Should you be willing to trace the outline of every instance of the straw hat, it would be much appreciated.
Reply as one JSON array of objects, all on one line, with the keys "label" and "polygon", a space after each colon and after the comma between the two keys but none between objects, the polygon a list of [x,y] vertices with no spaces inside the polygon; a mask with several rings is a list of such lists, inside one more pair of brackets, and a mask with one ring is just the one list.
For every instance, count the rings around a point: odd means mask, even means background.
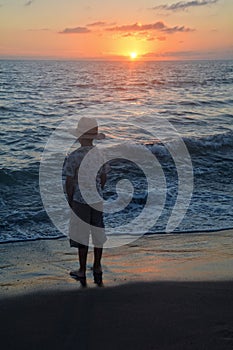
[{"label": "straw hat", "polygon": [[95,139],[100,140],[105,138],[105,134],[101,133],[98,132],[98,124],[96,119],[92,117],[82,117],[79,121],[77,126],[76,129],[71,129],[69,130],[72,135],[78,138],[79,138],[82,136],[87,139]]}]

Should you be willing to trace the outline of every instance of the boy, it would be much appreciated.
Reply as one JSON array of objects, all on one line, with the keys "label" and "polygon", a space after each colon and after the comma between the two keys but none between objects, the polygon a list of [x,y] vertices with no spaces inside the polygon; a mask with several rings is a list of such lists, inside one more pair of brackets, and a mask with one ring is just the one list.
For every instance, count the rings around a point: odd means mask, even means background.
[{"label": "boy", "polygon": [[[84,181],[80,184],[78,179],[79,168],[86,154],[95,147],[92,140],[104,138],[104,135],[98,133],[98,125],[95,118],[82,117],[79,122],[77,128],[73,134],[77,137],[81,147],[70,154],[65,164],[66,186],[66,191],[69,204],[72,210],[69,230],[70,242],[70,246],[78,248],[80,269],[75,271],[71,271],[70,275],[81,282],[82,285],[86,285],[86,265],[90,232],[91,234],[94,247],[94,259],[93,270],[94,282],[101,286],[102,282],[102,274],[101,261],[103,245],[106,240],[104,229],[103,216],[103,205],[102,201],[87,204],[82,195],[85,191],[88,192],[88,188],[85,188],[85,177],[88,177],[90,170],[89,165],[85,174]],[[97,174],[96,181],[96,187],[101,197],[102,194],[102,190],[106,181],[106,174],[103,166],[103,170]],[[101,153],[98,151],[92,161],[98,160],[95,158],[101,157]]]}]

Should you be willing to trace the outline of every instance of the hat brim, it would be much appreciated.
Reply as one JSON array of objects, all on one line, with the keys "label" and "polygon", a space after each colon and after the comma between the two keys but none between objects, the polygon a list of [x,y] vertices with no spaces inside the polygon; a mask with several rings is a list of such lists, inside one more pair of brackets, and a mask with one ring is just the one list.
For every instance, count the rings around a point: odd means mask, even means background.
[{"label": "hat brim", "polygon": [[101,140],[105,139],[105,137],[106,137],[104,133],[98,133],[94,135],[93,134],[83,133],[80,132],[79,134],[77,131],[77,129],[69,129],[69,133],[77,138],[83,137],[81,136],[85,134],[86,135],[82,138],[88,139],[92,139]]}]

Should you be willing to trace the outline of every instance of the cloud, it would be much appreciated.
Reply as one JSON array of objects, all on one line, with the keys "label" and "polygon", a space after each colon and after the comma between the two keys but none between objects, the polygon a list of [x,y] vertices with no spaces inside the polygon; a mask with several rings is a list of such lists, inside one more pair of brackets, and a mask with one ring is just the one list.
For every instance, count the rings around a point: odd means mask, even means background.
[{"label": "cloud", "polygon": [[95,22],[86,24],[86,27],[102,27],[113,26],[117,24],[115,22],[109,23],[108,23],[104,21],[97,21]]},{"label": "cloud", "polygon": [[163,58],[167,57],[180,58],[193,58],[197,57],[197,58],[202,55],[202,52],[196,51],[170,51],[168,52],[149,52],[143,55],[144,58],[159,58],[157,57]]},{"label": "cloud", "polygon": [[178,32],[190,32],[195,31],[195,29],[187,28],[184,26],[179,26],[181,27],[175,26],[176,27],[167,28],[164,30],[162,30],[168,34],[172,34]]},{"label": "cloud", "polygon": [[139,23],[136,23],[129,25],[116,26],[105,29],[108,31],[117,32],[134,32],[149,31],[147,30],[153,31],[155,30],[163,32],[170,34],[178,32],[189,32],[194,31],[194,29],[188,28],[184,27],[186,26],[181,26],[169,27],[161,21],[160,21],[150,24],[145,24],[143,25]]},{"label": "cloud", "polygon": [[62,31],[58,33],[62,34],[81,34],[90,33],[91,31],[91,30],[85,27],[77,27],[73,28],[66,28]]},{"label": "cloud", "polygon": [[121,36],[123,37],[130,37],[134,35],[131,33],[126,33]]},{"label": "cloud", "polygon": [[25,6],[29,6],[35,1],[33,0],[28,0],[25,4]]},{"label": "cloud", "polygon": [[164,36],[161,36],[157,37],[157,40],[161,41],[165,41],[166,39],[166,37]]},{"label": "cloud", "polygon": [[[176,26],[170,27],[163,22],[162,21],[158,21],[154,23],[146,24],[137,23],[125,25],[117,26],[116,25],[109,27],[110,24],[101,21],[90,23],[83,27],[66,28],[58,33],[63,34],[84,34],[92,32],[98,32],[98,28],[94,27],[107,27],[103,28],[103,32],[108,32],[119,33],[123,37],[127,37],[134,36],[139,37],[146,36],[150,37],[152,32],[156,31],[167,34],[171,34],[179,32],[191,32],[195,30],[191,28],[183,26]],[[90,26],[94,30],[89,29]]]},{"label": "cloud", "polygon": [[169,5],[167,4],[163,5],[159,5],[152,8],[152,10],[160,10],[174,11],[185,10],[191,7],[198,7],[200,6],[211,5],[216,3],[220,0],[194,0],[190,1],[180,1],[176,3]]},{"label": "cloud", "polygon": [[233,48],[227,47],[215,50],[211,50],[189,51],[179,51],[157,52],[149,52],[143,55],[142,57],[150,59],[154,59],[158,58],[165,59],[175,59],[179,60],[184,59],[223,59],[223,58],[227,59],[231,59],[232,57],[233,52]]},{"label": "cloud", "polygon": [[216,51],[172,51],[166,51],[164,52],[148,52],[142,56],[145,58],[164,58],[183,59],[198,59],[201,57],[212,57],[210,56],[216,54]]},{"label": "cloud", "polygon": [[86,26],[91,27],[101,26],[105,26],[107,23],[103,21],[96,21],[98,22],[94,22],[86,25]]},{"label": "cloud", "polygon": [[33,32],[46,31],[51,31],[51,29],[47,28],[41,28],[37,29],[28,29],[28,31]]}]

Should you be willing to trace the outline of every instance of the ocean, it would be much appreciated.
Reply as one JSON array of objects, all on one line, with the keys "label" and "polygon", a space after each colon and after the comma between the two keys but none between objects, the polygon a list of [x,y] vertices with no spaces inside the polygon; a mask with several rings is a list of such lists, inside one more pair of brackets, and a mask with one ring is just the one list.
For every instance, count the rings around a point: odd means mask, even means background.
[{"label": "ocean", "polygon": [[[156,206],[163,196],[164,200],[158,212],[151,210],[146,214],[156,218],[145,233],[156,234],[166,233],[169,220],[172,214],[175,220],[177,213],[173,209],[179,197],[180,185],[184,184],[183,189],[185,208],[181,219],[174,227],[173,233],[214,231],[233,228],[233,61],[196,61],[150,62],[131,61],[127,62],[18,60],[0,60],[1,157],[1,225],[0,242],[25,241],[34,239],[57,238],[65,235],[52,222],[45,209],[42,201],[39,180],[41,160],[46,144],[56,130],[67,121],[73,126],[81,116],[95,115],[98,120],[100,131],[105,133],[106,139],[97,143],[104,149],[110,149],[122,144],[131,154],[142,148],[150,152],[154,157],[163,175],[163,181],[157,181],[151,191]],[[126,207],[118,211],[105,214],[105,224],[114,230],[116,235],[124,233],[124,225],[137,218],[145,208],[148,197],[148,180],[140,167],[120,156],[110,162],[111,169],[104,193],[104,198],[111,205],[117,198],[117,181],[126,179],[132,183],[132,197]],[[181,159],[183,154],[179,149],[181,143],[187,160]],[[192,194],[185,198],[185,189]],[[148,216],[141,221],[145,226]],[[52,176],[48,181],[53,182]],[[128,195],[122,191],[121,195]]]}]

